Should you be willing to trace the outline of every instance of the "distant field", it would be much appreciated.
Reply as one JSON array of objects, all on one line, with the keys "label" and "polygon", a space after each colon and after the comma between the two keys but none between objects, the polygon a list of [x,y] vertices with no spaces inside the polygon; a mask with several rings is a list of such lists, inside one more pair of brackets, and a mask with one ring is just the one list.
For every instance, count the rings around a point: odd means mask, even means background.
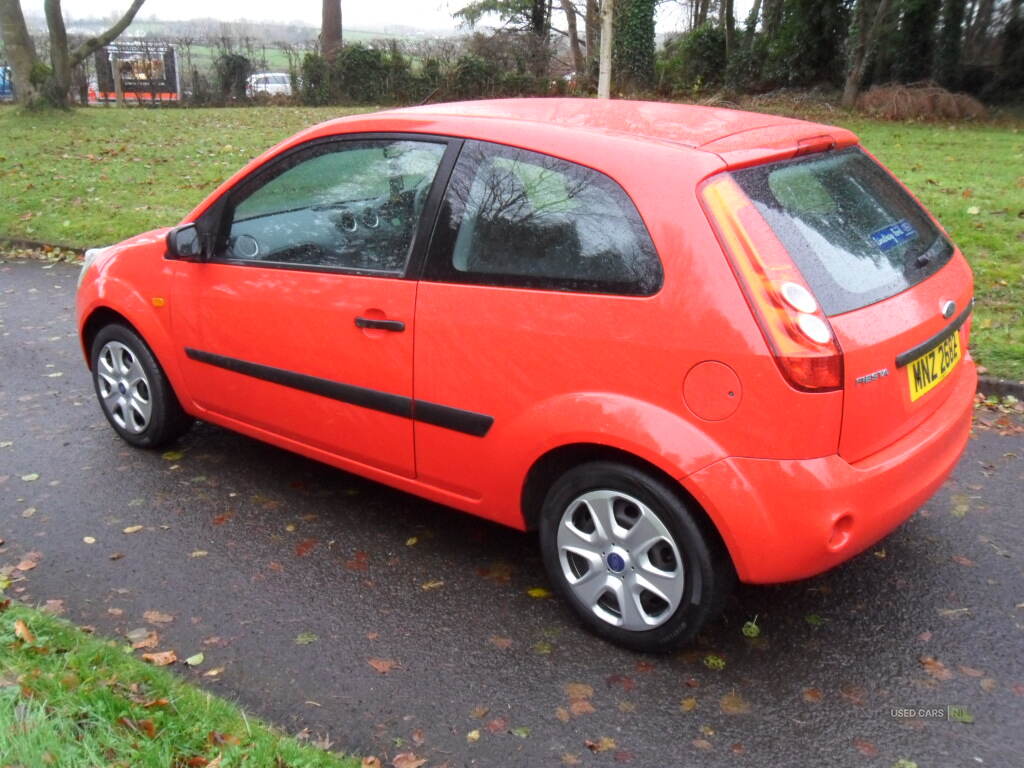
[{"label": "distant field", "polygon": [[[0,108],[0,235],[78,247],[105,244],[154,227],[176,223],[225,177],[275,142],[315,122],[363,110],[327,106],[323,108],[145,109],[92,108],[67,114],[18,115],[13,108]],[[940,219],[975,267],[978,303],[973,348],[976,357],[994,374],[1024,379],[1024,124],[944,125],[885,123],[834,113],[817,118],[839,123],[857,132],[867,147],[895,171]]]}]

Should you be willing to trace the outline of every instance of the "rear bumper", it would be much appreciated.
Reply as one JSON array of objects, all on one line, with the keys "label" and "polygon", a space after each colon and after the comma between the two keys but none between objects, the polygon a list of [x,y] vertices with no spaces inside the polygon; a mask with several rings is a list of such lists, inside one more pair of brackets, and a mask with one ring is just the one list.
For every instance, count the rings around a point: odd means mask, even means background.
[{"label": "rear bumper", "polygon": [[943,405],[911,433],[881,451],[852,465],[837,455],[805,460],[769,460],[734,457],[723,459],[684,479],[684,483],[716,523],[730,552],[740,580],[749,583],[774,583],[804,578],[825,571],[863,551],[895,529],[936,492],[957,464],[969,437],[977,379],[974,363],[965,359],[965,369]]}]

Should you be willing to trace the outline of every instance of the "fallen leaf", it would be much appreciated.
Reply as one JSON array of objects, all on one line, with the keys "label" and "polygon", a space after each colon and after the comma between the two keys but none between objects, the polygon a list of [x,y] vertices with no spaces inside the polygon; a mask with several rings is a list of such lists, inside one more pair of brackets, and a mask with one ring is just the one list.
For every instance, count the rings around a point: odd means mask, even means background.
[{"label": "fallen leaf", "polygon": [[203,673],[203,677],[216,677],[222,674],[225,668],[223,667],[218,667]]},{"label": "fallen leaf", "polygon": [[519,738],[524,739],[528,737],[530,733],[530,729],[527,727],[517,727],[510,730],[509,732]]},{"label": "fallen leaf", "polygon": [[414,536],[407,539],[405,543],[406,546],[411,547],[416,545],[418,541],[417,537]]},{"label": "fallen leaf", "polygon": [[176,662],[177,658],[176,654],[173,650],[161,652],[142,654],[141,658],[145,661],[159,667],[167,666]]},{"label": "fallen leaf", "polygon": [[29,507],[22,511],[22,518],[30,518],[34,516],[38,509],[34,507]]},{"label": "fallen leaf", "polygon": [[109,555],[109,559],[112,561],[116,561],[124,558],[126,554],[119,552],[115,552]]},{"label": "fallen leaf", "polygon": [[466,736],[467,743],[474,743],[480,740],[480,729],[475,729],[468,732]]},{"label": "fallen leaf", "polygon": [[720,700],[720,708],[723,713],[733,715],[750,713],[750,705],[737,693],[733,692],[725,695]]},{"label": "fallen leaf", "polygon": [[556,719],[564,723],[568,722],[571,718],[571,714],[566,708],[562,707],[557,707],[555,713]]},{"label": "fallen leaf", "polygon": [[[151,649],[156,648],[159,643],[158,636],[155,631],[144,629],[139,630],[134,630],[126,636],[131,642],[132,648],[136,650],[141,649]],[[139,635],[140,631],[143,634]]]},{"label": "fallen leaf", "polygon": [[495,636],[493,635],[489,638],[488,642],[500,649],[507,649],[511,647],[512,643],[511,638]]},{"label": "fallen leaf", "polygon": [[162,458],[168,461],[174,462],[179,461],[184,457],[184,452],[179,450],[168,450],[162,454]]},{"label": "fallen leaf", "polygon": [[380,674],[386,674],[393,670],[397,666],[397,662],[389,659],[370,658],[367,663]]},{"label": "fallen leaf", "polygon": [[572,700],[569,707],[570,711],[573,715],[578,716],[595,712],[595,709],[588,699],[578,699],[576,700]]},{"label": "fallen leaf", "polygon": [[986,692],[990,693],[996,690],[998,684],[996,680],[992,678],[983,678],[979,683],[980,687]]},{"label": "fallen leaf", "polygon": [[15,566],[15,570],[26,572],[36,568],[38,564],[36,560],[27,557],[24,559]]},{"label": "fallen leaf", "polygon": [[428,591],[440,588],[444,585],[444,581],[440,580],[433,580],[421,584],[421,590]]},{"label": "fallen leaf", "polygon": [[142,704],[144,709],[163,708],[169,706],[170,702],[168,698],[158,698]]},{"label": "fallen leaf", "polygon": [[974,567],[975,563],[967,557],[960,555],[955,555],[951,558],[956,563],[966,567]]},{"label": "fallen leaf", "polygon": [[190,553],[190,558],[199,558],[208,556],[208,551],[204,550],[196,550]]},{"label": "fallen leaf", "polygon": [[418,758],[413,752],[404,752],[396,755],[391,763],[396,768],[419,768],[427,763],[427,759],[423,758]]},{"label": "fallen leaf", "polygon": [[954,675],[942,662],[930,656],[923,656],[919,658],[920,664],[929,675],[938,680],[943,681],[952,679]]},{"label": "fallen leaf", "polygon": [[185,666],[193,667],[201,665],[204,661],[205,657],[203,653],[199,652],[185,659],[184,662]]},{"label": "fallen leaf", "polygon": [[145,620],[148,622],[157,624],[164,623],[169,623],[174,620],[174,616],[158,611],[146,611],[143,615]]},{"label": "fallen leaf", "polygon": [[606,679],[606,685],[610,687],[617,685],[621,687],[625,691],[629,691],[635,689],[635,681],[631,678],[625,675],[613,674]]},{"label": "fallen leaf", "polygon": [[985,674],[983,671],[978,669],[963,665],[958,666],[959,671],[966,676],[971,677],[981,677]]},{"label": "fallen leaf", "polygon": [[585,746],[591,751],[597,753],[609,751],[616,748],[617,744],[614,740],[608,737],[602,737],[595,741],[591,740],[585,740]]},{"label": "fallen leaf", "polygon": [[381,768],[381,763],[380,759],[374,756],[369,756],[363,758],[361,762],[361,768]]},{"label": "fallen leaf", "polygon": [[680,705],[680,711],[688,713],[696,709],[698,702],[695,697],[688,697],[681,700]]},{"label": "fallen leaf", "polygon": [[214,746],[220,746],[229,745],[236,746],[240,744],[240,740],[236,735],[211,730],[208,734],[208,743]]},{"label": "fallen leaf", "polygon": [[481,719],[486,716],[490,712],[489,707],[483,706],[479,706],[470,711],[470,716],[477,719]]},{"label": "fallen leaf", "polygon": [[704,657],[703,662],[709,669],[718,670],[723,670],[726,666],[726,660],[720,656],[713,654],[709,654]]},{"label": "fallen leaf", "polygon": [[94,537],[90,536],[86,536],[84,537],[83,538],[83,542],[87,544],[94,544],[96,543],[96,539]]},{"label": "fallen leaf", "polygon": [[301,557],[307,556],[317,545],[318,541],[312,538],[308,538],[299,542],[295,547],[295,552],[296,556]]},{"label": "fallen leaf", "polygon": [[156,737],[156,728],[152,720],[133,720],[126,717],[121,717],[116,721],[122,726],[133,731],[145,734],[148,738],[152,739]]},{"label": "fallen leaf", "polygon": [[139,532],[143,530],[144,526],[140,525],[132,525],[134,526],[129,526],[123,529],[123,534],[133,534]]},{"label": "fallen leaf", "polygon": [[39,479],[40,475],[37,473],[29,473],[21,476],[21,480],[28,482],[33,482]]},{"label": "fallen leaf", "polygon": [[294,642],[298,645],[309,645],[316,642],[318,640],[318,636],[314,633],[308,632],[304,632],[297,635]]},{"label": "fallen leaf", "polygon": [[821,690],[817,688],[808,688],[803,690],[803,699],[808,702],[812,703],[816,703],[821,701],[823,697],[823,694]]},{"label": "fallen leaf", "polygon": [[594,689],[590,685],[578,683],[569,683],[563,686],[563,690],[570,700],[588,699],[594,695]]},{"label": "fallen leaf", "polygon": [[14,623],[14,633],[16,638],[21,640],[26,643],[31,644],[35,643],[35,637],[24,620],[18,619]]},{"label": "fallen leaf", "polygon": [[508,727],[508,721],[503,717],[497,717],[486,723],[486,729],[491,733],[497,733],[504,732]]},{"label": "fallen leaf", "polygon": [[535,587],[527,590],[527,594],[532,598],[539,599],[549,598],[553,596],[553,594],[549,589],[542,587]]},{"label": "fallen leaf", "polygon": [[215,525],[222,525],[229,521],[234,517],[233,513],[224,513],[213,518],[212,523]]},{"label": "fallen leaf", "polygon": [[872,742],[862,739],[855,739],[853,742],[853,746],[862,754],[867,757],[876,757],[879,753],[877,747]]}]

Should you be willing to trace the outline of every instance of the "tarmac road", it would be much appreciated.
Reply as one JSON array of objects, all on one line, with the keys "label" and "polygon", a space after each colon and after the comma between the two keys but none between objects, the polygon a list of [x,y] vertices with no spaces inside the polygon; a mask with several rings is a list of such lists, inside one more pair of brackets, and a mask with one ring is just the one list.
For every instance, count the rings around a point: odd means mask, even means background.
[{"label": "tarmac road", "polygon": [[[904,766],[1024,766],[1024,439],[1017,421],[980,424],[952,480],[899,531],[854,561],[813,580],[769,588],[741,587],[724,614],[693,647],[671,657],[627,653],[587,635],[558,600],[531,597],[528,590],[547,585],[534,538],[428,503],[209,425],[199,424],[178,445],[182,457],[131,449],[113,434],[98,408],[72,327],[76,267],[30,262],[0,264],[0,538],[0,567],[36,550],[41,562],[8,592],[31,603],[53,600],[69,619],[112,637],[146,625],[145,611],[170,613],[175,620],[157,626],[162,650],[174,649],[181,658],[203,650],[206,663],[177,673],[290,730],[332,740],[335,749],[388,758],[407,750],[429,759],[429,765],[538,766],[566,764],[660,766]],[[942,716],[894,717],[894,709],[941,710]],[[946,717],[947,705],[963,706],[973,724]],[[760,638],[746,638],[740,628],[756,617]]]}]

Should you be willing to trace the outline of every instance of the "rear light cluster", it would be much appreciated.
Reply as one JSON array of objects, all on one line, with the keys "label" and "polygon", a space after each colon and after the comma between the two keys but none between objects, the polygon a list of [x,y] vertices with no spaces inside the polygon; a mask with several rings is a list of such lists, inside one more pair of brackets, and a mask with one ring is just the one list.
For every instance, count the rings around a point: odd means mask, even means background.
[{"label": "rear light cluster", "polygon": [[730,176],[723,173],[703,185],[701,193],[705,207],[724,247],[781,372],[792,385],[800,390],[820,392],[842,388],[843,366],[842,351],[827,319],[788,252],[750,200]]}]

